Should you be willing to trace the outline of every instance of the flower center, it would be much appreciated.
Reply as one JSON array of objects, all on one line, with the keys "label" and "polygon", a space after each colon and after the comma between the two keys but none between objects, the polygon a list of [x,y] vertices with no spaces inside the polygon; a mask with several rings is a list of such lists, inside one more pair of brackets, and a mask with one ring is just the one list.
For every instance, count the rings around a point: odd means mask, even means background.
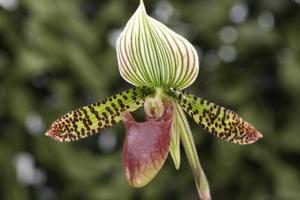
[{"label": "flower center", "polygon": [[162,117],[165,111],[166,105],[167,107],[170,103],[170,101],[164,93],[162,88],[156,88],[156,91],[154,97],[147,98],[144,104],[144,109],[147,116],[147,117],[156,119],[157,120]]}]

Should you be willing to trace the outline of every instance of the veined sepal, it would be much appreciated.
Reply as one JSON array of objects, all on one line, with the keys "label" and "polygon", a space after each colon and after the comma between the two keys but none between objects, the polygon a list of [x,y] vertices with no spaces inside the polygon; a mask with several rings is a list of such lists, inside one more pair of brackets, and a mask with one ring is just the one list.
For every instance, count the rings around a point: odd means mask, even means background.
[{"label": "veined sepal", "polygon": [[174,87],[182,89],[187,87],[193,83],[197,76],[199,69],[198,55],[195,49],[187,40],[156,20],[147,15],[143,2],[141,1],[140,5],[134,14],[128,22],[124,30],[119,37],[116,46],[118,60],[119,70],[123,78],[130,83],[136,86],[161,87],[167,88]]},{"label": "veined sepal", "polygon": [[[172,158],[176,169],[178,170],[180,166],[181,159],[180,148],[180,136],[181,130],[180,126],[179,119],[178,117],[173,117],[172,128],[171,130],[172,134],[171,142],[170,147],[170,154]],[[175,109],[176,105],[173,103],[174,104],[173,106]],[[176,115],[176,111],[175,110],[174,115]]]}]

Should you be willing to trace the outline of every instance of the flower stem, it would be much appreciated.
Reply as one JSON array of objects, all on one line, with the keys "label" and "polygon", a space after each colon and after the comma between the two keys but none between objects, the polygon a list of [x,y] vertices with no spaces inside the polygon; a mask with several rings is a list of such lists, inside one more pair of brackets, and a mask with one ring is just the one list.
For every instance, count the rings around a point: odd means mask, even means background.
[{"label": "flower stem", "polygon": [[181,130],[181,139],[187,158],[192,170],[193,175],[195,180],[198,193],[201,200],[211,200],[209,185],[203,170],[200,163],[196,149],[196,148],[191,130],[185,115],[183,111],[180,106],[176,103],[174,103],[175,105],[175,110],[176,114],[175,115],[178,121],[179,121],[179,125]]}]

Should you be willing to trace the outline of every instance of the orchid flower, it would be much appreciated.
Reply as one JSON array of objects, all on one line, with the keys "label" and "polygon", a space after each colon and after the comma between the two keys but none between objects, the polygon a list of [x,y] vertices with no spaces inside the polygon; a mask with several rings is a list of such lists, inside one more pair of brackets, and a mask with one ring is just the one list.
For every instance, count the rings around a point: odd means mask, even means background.
[{"label": "orchid flower", "polygon": [[[130,185],[134,187],[142,187],[151,181],[162,167],[169,153],[173,159],[176,170],[180,165],[180,141],[181,141],[193,173],[199,198],[205,200],[211,199],[208,183],[199,161],[194,141],[185,113],[189,115],[195,122],[208,132],[224,140],[238,144],[250,144],[262,137],[261,133],[234,112],[206,100],[182,91],[194,82],[198,74],[199,68],[198,56],[196,50],[187,40],[156,20],[147,15],[144,5],[142,0],[139,7],[128,22],[124,30],[119,36],[116,47],[119,70],[122,77],[135,87],[65,114],[54,122],[45,134],[60,142],[69,142],[79,140],[98,133],[107,128],[112,126],[120,121],[125,125],[126,134],[123,149],[123,160],[125,175]],[[143,106],[145,113],[145,122],[137,123],[131,113]]]}]

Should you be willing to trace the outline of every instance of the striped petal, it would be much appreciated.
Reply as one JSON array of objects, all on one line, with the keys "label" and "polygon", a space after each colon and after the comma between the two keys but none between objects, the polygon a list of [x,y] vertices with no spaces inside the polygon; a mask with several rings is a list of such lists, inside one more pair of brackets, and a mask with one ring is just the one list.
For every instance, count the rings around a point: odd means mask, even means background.
[{"label": "striped petal", "polygon": [[46,133],[46,135],[60,142],[68,142],[78,140],[100,132],[104,129],[110,127],[114,124],[120,121],[122,113],[125,111],[133,111],[137,109],[142,106],[146,98],[152,94],[154,90],[144,87],[140,88],[133,88],[122,92],[104,100],[93,103],[89,105],[67,113],[53,123],[49,129]]},{"label": "striped petal", "polygon": [[140,6],[128,22],[124,30],[118,39],[116,48],[120,73],[123,78],[130,83],[136,86],[161,87],[169,88],[174,87],[182,89],[187,87],[193,83],[197,76],[199,69],[198,56],[195,49],[187,40],[156,20],[147,15],[145,9],[143,2],[141,1]]},{"label": "striped petal", "polygon": [[244,120],[234,112],[225,108],[203,99],[179,90],[172,89],[166,93],[170,96],[174,98],[179,104],[194,120],[198,124],[203,128],[214,135],[218,137],[227,141],[239,144],[249,144],[253,143],[259,139],[263,137],[261,133],[254,128],[254,127]]}]

